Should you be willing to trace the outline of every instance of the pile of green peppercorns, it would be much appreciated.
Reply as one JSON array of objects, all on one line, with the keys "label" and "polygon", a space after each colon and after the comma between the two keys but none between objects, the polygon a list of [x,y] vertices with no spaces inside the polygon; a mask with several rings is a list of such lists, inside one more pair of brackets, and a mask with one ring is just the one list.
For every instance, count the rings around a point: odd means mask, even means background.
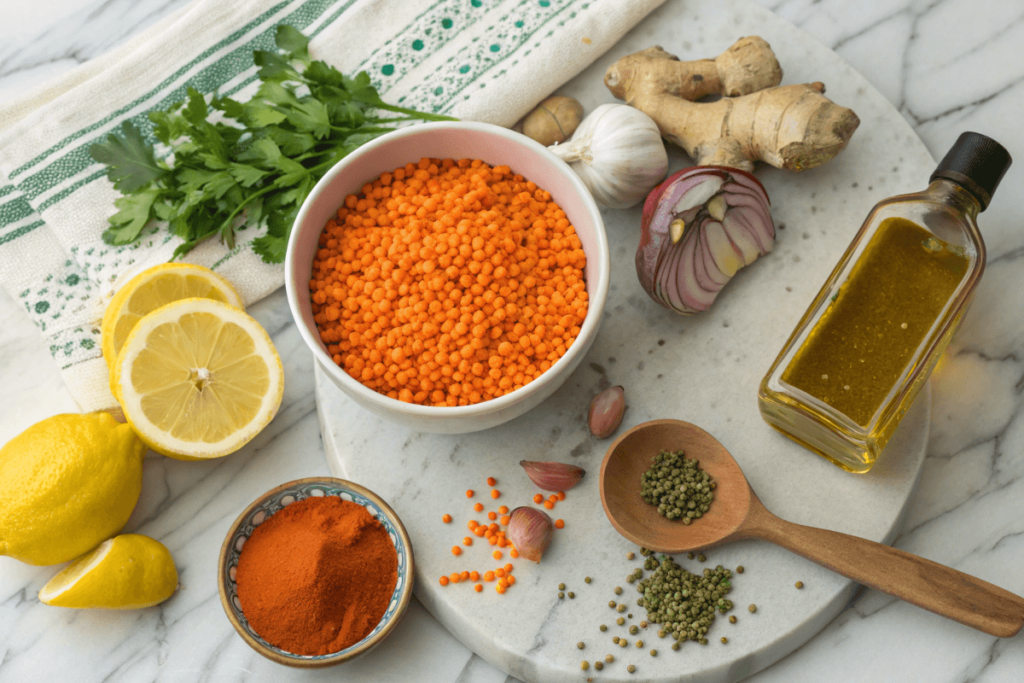
[{"label": "pile of green peppercorns", "polygon": [[657,507],[659,514],[669,519],[681,519],[684,524],[689,524],[707,512],[713,500],[716,485],[707,472],[700,469],[696,459],[686,459],[682,450],[675,452],[662,451],[652,459],[652,466],[641,477],[641,494],[644,501]]},{"label": "pile of green peppercorns", "polygon": [[731,591],[731,572],[720,565],[713,569],[705,568],[702,575],[692,574],[678,565],[671,557],[664,557],[660,562],[651,555],[645,562],[645,567],[655,568],[653,574],[638,583],[637,590],[644,596],[636,602],[647,609],[647,620],[662,625],[659,636],[671,635],[675,641],[693,640],[706,645],[708,641],[705,636],[715,619],[715,612],[725,613],[734,606],[725,596]]}]

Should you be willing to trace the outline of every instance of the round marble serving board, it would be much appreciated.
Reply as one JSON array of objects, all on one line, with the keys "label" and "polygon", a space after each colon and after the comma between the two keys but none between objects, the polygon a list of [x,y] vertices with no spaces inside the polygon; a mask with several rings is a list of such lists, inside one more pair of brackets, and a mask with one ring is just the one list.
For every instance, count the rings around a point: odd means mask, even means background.
[{"label": "round marble serving board", "polygon": [[[591,397],[612,384],[624,385],[629,406],[620,430],[654,418],[678,418],[698,424],[716,436],[736,458],[765,506],[785,519],[889,543],[896,534],[923,461],[931,407],[927,390],[911,410],[877,466],[867,475],[848,474],[770,429],[759,417],[756,398],[758,383],[876,200],[924,187],[935,162],[904,119],[867,81],[822,44],[767,11],[742,0],[670,0],[559,92],[576,97],[588,111],[613,99],[601,82],[605,69],[619,57],[658,43],[684,60],[720,54],[740,36],[758,34],[770,42],[784,68],[784,84],[824,80],[829,98],[855,110],[862,121],[847,150],[827,165],[797,175],[761,167],[756,173],[771,195],[778,236],[775,251],[736,275],[707,314],[682,318],[655,304],[639,287],[633,263],[641,208],[603,211],[612,253],[612,281],[602,329],[586,360],[560,390],[537,409],[496,429],[460,436],[415,433],[370,414],[352,403],[317,368],[316,393],[325,450],[332,473],[365,485],[389,501],[405,523],[414,544],[417,563],[416,596],[449,631],[488,662],[524,681],[737,681],[773,663],[806,642],[846,606],[858,588],[852,582],[771,545],[755,541],[734,543],[708,553],[708,564],[747,568],[733,583],[735,626],[720,616],[709,633],[709,646],[686,643],[677,653],[650,628],[630,637],[607,601],[626,601],[634,624],[645,617],[625,576],[641,563],[625,559],[627,551],[639,551],[614,531],[601,510],[596,475],[609,440],[597,440],[587,432],[586,413]],[[482,572],[509,561],[491,559],[493,548],[478,539],[457,558],[449,550],[467,535],[467,519],[485,519],[470,506],[482,500],[487,510],[530,503],[536,491],[517,464],[521,459],[570,461],[590,472],[552,513],[565,521],[540,565],[515,560],[516,584],[502,596],[489,584],[478,594],[466,583],[441,587],[437,577],[466,569]],[[582,674],[580,660],[596,661],[614,653],[614,664]],[[502,495],[495,503],[488,495],[485,477],[496,476]],[[684,154],[671,147],[672,171],[690,164]],[[573,600],[556,597],[560,581],[577,595]],[[699,573],[702,564],[679,557],[684,567]],[[628,649],[612,645],[615,634],[628,637]],[[479,492],[473,500],[465,498],[467,488]],[[445,512],[454,518],[448,526],[440,520]],[[611,590],[623,586],[621,599]]]}]

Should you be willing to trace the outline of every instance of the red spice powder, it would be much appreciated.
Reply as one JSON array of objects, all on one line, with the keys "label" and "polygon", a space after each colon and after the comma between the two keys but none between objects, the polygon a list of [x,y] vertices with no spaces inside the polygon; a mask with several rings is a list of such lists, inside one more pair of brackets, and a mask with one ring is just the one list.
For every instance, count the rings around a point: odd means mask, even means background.
[{"label": "red spice powder", "polygon": [[237,593],[244,615],[256,633],[269,643],[283,650],[300,655],[320,655],[338,652],[360,641],[374,629],[386,611],[397,581],[397,553],[384,527],[360,505],[333,497],[311,497],[294,503],[273,515],[257,528],[243,546],[236,572]]}]

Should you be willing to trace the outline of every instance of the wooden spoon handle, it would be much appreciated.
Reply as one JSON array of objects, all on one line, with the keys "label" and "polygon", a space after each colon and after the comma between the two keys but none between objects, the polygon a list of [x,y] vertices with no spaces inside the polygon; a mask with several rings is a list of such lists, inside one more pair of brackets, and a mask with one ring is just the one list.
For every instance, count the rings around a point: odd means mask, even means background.
[{"label": "wooden spoon handle", "polygon": [[799,525],[779,519],[765,510],[751,529],[751,535],[774,543],[855,581],[986,633],[1000,637],[1011,637],[1017,634],[1024,624],[1024,599],[1004,589],[946,566],[882,544],[842,533]]}]

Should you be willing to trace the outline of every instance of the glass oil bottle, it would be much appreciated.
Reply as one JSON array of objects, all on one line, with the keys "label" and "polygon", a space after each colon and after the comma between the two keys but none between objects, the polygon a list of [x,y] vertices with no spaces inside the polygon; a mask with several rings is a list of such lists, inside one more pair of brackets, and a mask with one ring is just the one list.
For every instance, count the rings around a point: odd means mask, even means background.
[{"label": "glass oil bottle", "polygon": [[875,206],[792,334],[759,387],[759,406],[763,419],[779,431],[848,471],[866,473],[873,465],[924,384],[962,320],[985,265],[985,247],[976,222],[977,214],[985,209],[1011,160],[1007,151],[994,140],[976,133],[963,133],[938,166],[925,191],[885,199]]}]

